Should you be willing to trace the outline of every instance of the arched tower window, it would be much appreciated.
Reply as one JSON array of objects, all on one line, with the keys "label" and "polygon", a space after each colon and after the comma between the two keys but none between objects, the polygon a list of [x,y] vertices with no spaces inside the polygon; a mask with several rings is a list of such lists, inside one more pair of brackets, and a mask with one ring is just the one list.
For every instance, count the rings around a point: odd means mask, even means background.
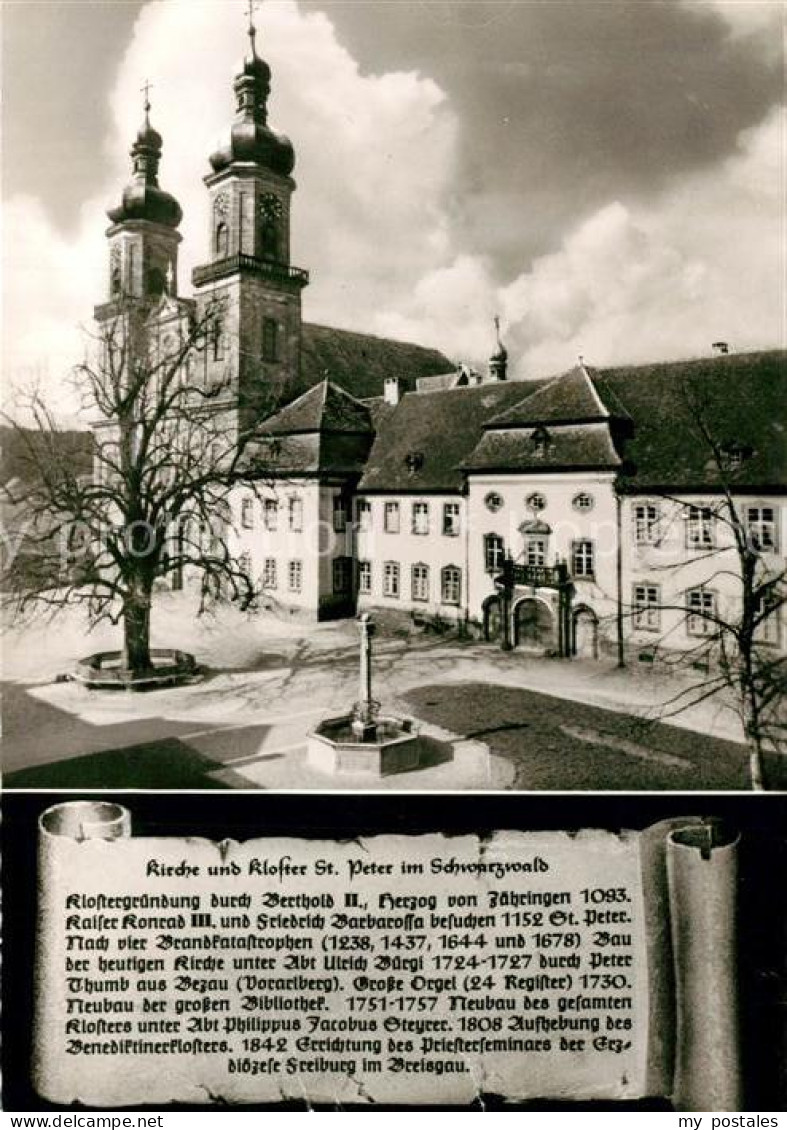
[{"label": "arched tower window", "polygon": [[164,271],[157,267],[150,267],[146,273],[147,295],[155,297],[161,295],[165,289],[166,279]]},{"label": "arched tower window", "polygon": [[280,199],[274,193],[265,193],[260,200],[259,238],[260,254],[263,259],[278,260],[280,256],[280,226],[283,213],[283,207]]},{"label": "arched tower window", "polygon": [[112,247],[110,258],[110,293],[112,297],[118,297],[122,289],[122,271],[121,252],[119,246]]},{"label": "arched tower window", "polygon": [[278,326],[276,320],[268,317],[263,320],[262,351],[263,362],[274,362],[278,360]]},{"label": "arched tower window", "polygon": [[227,223],[220,219],[215,230],[215,254],[217,259],[222,259],[227,257],[229,253],[229,229]]}]

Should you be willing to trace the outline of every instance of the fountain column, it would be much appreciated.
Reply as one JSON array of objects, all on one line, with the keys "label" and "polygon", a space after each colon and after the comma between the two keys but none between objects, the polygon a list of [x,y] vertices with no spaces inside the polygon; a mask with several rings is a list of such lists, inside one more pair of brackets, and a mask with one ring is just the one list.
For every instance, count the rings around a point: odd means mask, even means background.
[{"label": "fountain column", "polygon": [[352,727],[356,735],[362,740],[374,740],[376,736],[376,717],[375,704],[372,695],[372,667],[371,662],[372,638],[375,633],[375,626],[369,613],[362,613],[358,620],[360,636],[359,687],[359,699],[355,707]]}]

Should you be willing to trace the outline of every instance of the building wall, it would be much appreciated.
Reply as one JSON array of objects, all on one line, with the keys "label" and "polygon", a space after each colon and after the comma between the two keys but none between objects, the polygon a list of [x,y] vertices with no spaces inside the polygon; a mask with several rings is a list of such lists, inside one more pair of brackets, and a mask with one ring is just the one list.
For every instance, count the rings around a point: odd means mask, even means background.
[{"label": "building wall", "polygon": [[[460,495],[447,493],[423,495],[359,495],[356,504],[363,499],[369,503],[372,512],[368,528],[358,528],[356,536],[356,554],[358,562],[371,561],[371,592],[358,592],[358,603],[361,608],[382,607],[398,609],[451,620],[464,620],[467,608],[467,500]],[[457,567],[461,572],[458,603],[443,601],[442,570],[449,566]],[[428,599],[413,599],[413,568],[417,565],[428,565]],[[399,564],[399,596],[385,595],[385,563]],[[457,535],[448,535],[443,532],[444,505],[459,506],[459,527]],[[428,533],[413,533],[413,508],[415,504],[428,506]],[[399,533],[386,532],[384,521],[386,503],[399,505]]]},{"label": "building wall", "polygon": [[[497,593],[493,577],[500,571],[488,572],[486,567],[484,537],[491,533],[503,538],[506,550],[518,562],[526,563],[526,535],[520,531],[521,525],[539,520],[550,527],[545,563],[553,567],[560,559],[572,565],[573,542],[591,540],[594,547],[594,572],[592,577],[574,577],[574,608],[583,605],[592,608],[598,618],[602,635],[610,636],[614,630],[617,585],[616,578],[617,516],[612,474],[606,473],[555,473],[543,476],[507,474],[472,475],[469,480],[468,519],[471,532],[469,542],[469,610],[472,618],[482,620],[485,600]],[[581,494],[589,495],[593,502],[590,509],[578,510],[573,501]],[[529,500],[534,495],[541,495],[546,505],[538,511]],[[534,593],[523,589],[515,594],[515,601]],[[497,509],[491,507],[494,495],[503,502]],[[551,603],[551,593],[541,591],[540,596]]]},{"label": "building wall", "polygon": [[[624,623],[631,647],[636,649],[687,650],[702,643],[702,625],[697,621],[691,626],[687,621],[688,593],[704,588],[712,594],[718,614],[724,619],[734,621],[740,612],[740,566],[732,529],[728,519],[729,511],[721,495],[682,494],[672,497],[649,495],[625,497],[622,504],[623,522],[622,538]],[[787,501],[782,497],[767,494],[740,496],[733,500],[737,513],[746,519],[750,508],[770,508],[774,514],[774,545],[764,560],[772,571],[784,572],[787,565]],[[711,523],[711,544],[706,546],[693,543],[689,506],[695,505],[719,514]],[[635,586],[657,589],[659,612],[653,615],[637,614]],[[641,530],[638,537],[637,507],[655,506],[658,516],[657,527],[648,541]],[[783,609],[768,625],[769,642],[782,648],[787,646],[785,613]]]}]

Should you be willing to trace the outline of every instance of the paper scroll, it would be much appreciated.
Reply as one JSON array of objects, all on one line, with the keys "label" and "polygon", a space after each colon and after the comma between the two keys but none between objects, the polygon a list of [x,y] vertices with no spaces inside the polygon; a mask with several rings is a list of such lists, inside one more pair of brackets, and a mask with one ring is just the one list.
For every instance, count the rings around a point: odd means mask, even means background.
[{"label": "paper scroll", "polygon": [[349,843],[264,837],[244,843],[132,837],[129,813],[115,804],[76,802],[50,808],[40,818],[39,910],[33,1076],[37,1092],[54,1103],[98,1106],[181,1103],[270,1103],[301,1098],[313,1103],[464,1104],[485,1093],[517,1100],[622,1100],[664,1094],[683,1110],[733,1110],[740,1103],[735,998],[735,843],[719,843],[701,822],[657,825],[643,833],[497,833],[489,838],[383,835]]}]

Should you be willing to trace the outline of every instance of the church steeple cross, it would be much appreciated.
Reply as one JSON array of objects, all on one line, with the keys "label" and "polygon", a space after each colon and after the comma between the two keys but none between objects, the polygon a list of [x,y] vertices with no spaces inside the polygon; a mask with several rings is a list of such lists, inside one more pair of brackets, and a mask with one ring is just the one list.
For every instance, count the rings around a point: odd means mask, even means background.
[{"label": "church steeple cross", "polygon": [[246,14],[248,18],[248,34],[251,41],[252,53],[256,53],[255,45],[256,33],[256,29],[254,23],[254,12],[259,8],[259,0],[247,0]]},{"label": "church steeple cross", "polygon": [[144,100],[143,107],[146,115],[148,114],[151,108],[150,98],[149,94],[153,86],[149,79],[146,79],[141,90],[144,96]]}]

